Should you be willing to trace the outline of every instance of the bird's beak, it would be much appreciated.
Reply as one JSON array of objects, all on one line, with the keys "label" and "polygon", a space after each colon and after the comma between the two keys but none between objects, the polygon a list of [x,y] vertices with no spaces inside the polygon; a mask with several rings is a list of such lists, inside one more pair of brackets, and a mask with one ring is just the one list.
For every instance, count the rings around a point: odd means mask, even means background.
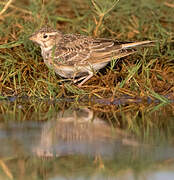
[{"label": "bird's beak", "polygon": [[29,38],[29,40],[34,41],[36,40],[36,37],[33,35],[32,34]]}]

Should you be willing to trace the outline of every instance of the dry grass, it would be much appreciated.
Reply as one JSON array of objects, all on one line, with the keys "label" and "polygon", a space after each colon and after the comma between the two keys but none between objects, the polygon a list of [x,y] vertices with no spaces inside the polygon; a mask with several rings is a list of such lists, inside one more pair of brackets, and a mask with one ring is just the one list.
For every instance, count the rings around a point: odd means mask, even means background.
[{"label": "dry grass", "polygon": [[[0,2],[1,7],[0,16],[0,33],[1,37],[0,44],[0,94],[2,98],[9,96],[21,96],[26,95],[31,97],[50,98],[74,98],[83,97],[87,98],[92,97],[105,98],[109,98],[113,99],[124,95],[128,95],[132,97],[140,97],[145,99],[149,96],[164,102],[169,102],[164,96],[169,94],[172,99],[173,93],[174,82],[173,78],[174,74],[173,55],[173,32],[174,32],[172,16],[173,11],[172,6],[169,6],[170,2],[165,1],[165,5],[161,2],[156,0],[148,1],[139,0],[135,5],[133,0],[128,3],[121,1],[118,2],[113,0],[107,2],[103,1],[91,0],[83,1],[75,0],[64,3],[60,1],[29,1],[23,0],[19,2],[10,0],[6,2]],[[153,47],[143,49],[136,54],[118,61],[110,64],[104,69],[97,74],[80,89],[75,85],[58,76],[44,64],[38,47],[28,40],[28,36],[36,29],[42,26],[46,23],[64,32],[79,33],[99,37],[115,38],[122,40],[136,41],[147,39],[160,41]]]}]

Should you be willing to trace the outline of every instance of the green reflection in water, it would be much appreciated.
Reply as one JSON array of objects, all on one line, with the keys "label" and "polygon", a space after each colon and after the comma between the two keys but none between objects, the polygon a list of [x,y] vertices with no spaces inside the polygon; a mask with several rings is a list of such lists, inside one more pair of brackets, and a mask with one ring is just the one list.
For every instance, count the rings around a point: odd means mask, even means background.
[{"label": "green reflection in water", "polygon": [[131,103],[123,105],[103,105],[94,103],[75,103],[72,101],[67,102],[63,101],[53,101],[25,100],[21,99],[13,102],[1,101],[0,108],[0,118],[1,122],[0,127],[0,143],[1,147],[0,152],[0,179],[39,179],[64,178],[77,179],[78,177],[84,179],[114,179],[118,178],[133,179],[140,179],[145,176],[151,177],[156,172],[167,171],[172,172],[174,168],[173,127],[174,127],[173,116],[173,105],[163,105],[154,106],[154,104],[139,104]]}]

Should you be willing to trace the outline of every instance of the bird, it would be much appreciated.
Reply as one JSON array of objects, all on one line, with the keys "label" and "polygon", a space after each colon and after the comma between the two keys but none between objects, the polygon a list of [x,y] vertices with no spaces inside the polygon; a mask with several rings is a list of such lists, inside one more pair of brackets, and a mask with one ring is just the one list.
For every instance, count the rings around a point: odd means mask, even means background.
[{"label": "bird", "polygon": [[96,72],[103,68],[110,62],[114,59],[118,59],[127,56],[136,52],[136,47],[153,44],[155,42],[148,40],[136,42],[123,42],[116,40],[104,38],[94,38],[91,36],[87,36],[79,34],[65,34],[58,30],[46,26],[33,33],[29,38],[32,41],[40,46],[41,50],[41,54],[43,58],[45,64],[50,68],[54,70],[56,74],[60,75],[61,77],[71,79],[74,83],[78,83],[78,87],[80,87],[87,81],[92,77],[93,77]]}]

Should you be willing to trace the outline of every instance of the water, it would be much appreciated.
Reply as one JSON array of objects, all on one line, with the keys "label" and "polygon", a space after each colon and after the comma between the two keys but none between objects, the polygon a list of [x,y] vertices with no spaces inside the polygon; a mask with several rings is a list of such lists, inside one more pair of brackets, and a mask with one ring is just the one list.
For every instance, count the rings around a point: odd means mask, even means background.
[{"label": "water", "polygon": [[0,101],[0,179],[51,179],[49,180],[75,179],[79,180],[84,179],[99,179],[103,180],[107,179],[112,180],[112,179],[135,180],[151,180],[174,179],[174,121],[173,108],[172,104],[168,105],[160,104],[152,104],[148,103],[140,104],[134,102],[122,105],[112,105],[96,103],[75,103],[72,101],[47,101],[22,99],[14,101]]}]

